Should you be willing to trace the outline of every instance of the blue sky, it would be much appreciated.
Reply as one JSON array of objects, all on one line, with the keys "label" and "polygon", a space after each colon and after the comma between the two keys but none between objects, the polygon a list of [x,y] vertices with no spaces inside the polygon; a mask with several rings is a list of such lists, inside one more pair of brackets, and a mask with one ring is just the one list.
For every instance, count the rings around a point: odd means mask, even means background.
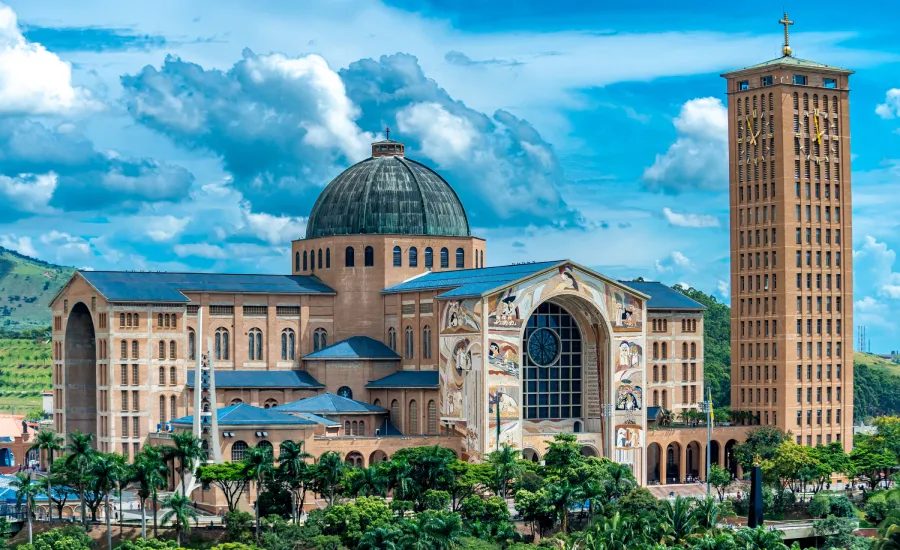
[{"label": "blue sky", "polygon": [[[781,3],[756,3],[751,10],[695,1],[687,12],[668,2],[648,1],[635,8],[592,3],[411,1],[388,4],[331,0],[326,2],[170,1],[143,3],[112,1],[25,0],[0,4],[0,199],[7,207],[0,217],[0,245],[54,262],[96,269],[202,270],[238,272],[287,272],[290,241],[304,235],[306,217],[320,189],[345,167],[366,157],[369,142],[389,125],[411,155],[438,169],[460,193],[478,235],[488,239],[488,264],[567,257],[615,277],[636,277],[686,283],[728,301],[728,268],[726,122],[723,72],[779,56]],[[899,17],[875,7],[865,18],[822,17],[844,11],[846,3],[822,1],[792,9],[792,43],[796,56],[852,69],[853,178],[856,324],[867,324],[873,351],[900,349],[900,328],[893,314],[900,303],[898,212],[900,196],[900,51],[894,33]]]}]

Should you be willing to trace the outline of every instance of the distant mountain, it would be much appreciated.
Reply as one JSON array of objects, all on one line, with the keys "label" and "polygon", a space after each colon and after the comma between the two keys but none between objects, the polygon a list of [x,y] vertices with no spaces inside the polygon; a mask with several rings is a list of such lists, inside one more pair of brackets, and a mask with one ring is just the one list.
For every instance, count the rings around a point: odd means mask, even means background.
[{"label": "distant mountain", "polygon": [[0,247],[0,331],[9,332],[18,332],[25,329],[36,329],[49,327],[51,323],[51,316],[48,308],[49,302],[74,272],[74,268],[55,265]]}]

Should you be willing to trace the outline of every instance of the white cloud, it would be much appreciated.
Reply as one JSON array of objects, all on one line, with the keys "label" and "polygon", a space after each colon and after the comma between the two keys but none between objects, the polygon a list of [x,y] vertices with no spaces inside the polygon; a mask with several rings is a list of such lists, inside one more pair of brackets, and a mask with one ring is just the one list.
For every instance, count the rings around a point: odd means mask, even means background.
[{"label": "white cloud", "polygon": [[667,207],[663,207],[663,214],[667,222],[671,225],[681,227],[699,228],[712,227],[719,227],[720,223],[716,216],[708,215],[684,213],[676,213]]},{"label": "white cloud", "polygon": [[251,213],[248,204],[242,212],[246,218],[248,231],[255,237],[272,245],[286,244],[293,240],[301,238],[305,235],[306,219],[283,216],[276,216],[264,213]]},{"label": "white cloud", "polygon": [[148,227],[146,234],[150,239],[156,242],[164,242],[172,239],[182,233],[191,219],[190,217],[178,218],[174,216],[169,215],[150,218],[146,222]]},{"label": "white cloud", "polygon": [[20,237],[14,234],[5,234],[0,236],[0,247],[12,250],[24,255],[35,258],[39,258],[38,253],[34,247],[31,238],[27,236]]},{"label": "white cloud", "polygon": [[896,253],[888,247],[887,242],[878,242],[874,237],[867,235],[861,247],[853,253],[858,284],[860,275],[866,272],[873,277],[874,287],[878,295],[884,297],[892,299],[900,299],[900,272],[893,271],[893,267],[896,257]]},{"label": "white cloud", "polygon": [[730,286],[728,282],[720,279],[717,283],[717,290],[720,295],[721,296],[726,299],[730,299],[730,291],[729,286]]},{"label": "white cloud", "polygon": [[892,119],[900,116],[900,88],[893,88],[886,92],[885,102],[876,106],[875,112],[883,119]]},{"label": "white cloud", "polygon": [[866,296],[861,299],[854,302],[854,321],[861,325],[880,326],[889,325],[890,311],[886,304],[869,296]]},{"label": "white cloud", "polygon": [[16,13],[9,7],[0,3],[0,113],[43,115],[65,113],[83,109],[94,109],[99,107],[88,90],[73,85],[70,64],[62,60],[39,44],[26,41],[19,28]]},{"label": "white cloud", "polygon": [[32,214],[47,213],[53,210],[48,205],[57,186],[57,176],[53,172],[41,175],[23,174],[16,177],[11,177],[0,175],[0,198],[8,207]]},{"label": "white cloud", "polygon": [[195,244],[179,244],[174,246],[173,250],[176,255],[181,258],[194,256],[192,257],[221,260],[229,257],[225,250],[218,246],[206,243],[197,243]]},{"label": "white cloud", "polygon": [[85,257],[92,256],[92,251],[89,243],[85,239],[52,229],[51,231],[40,236],[41,243],[50,247],[56,262],[65,265],[70,265],[73,263],[84,261]]},{"label": "white cloud", "polygon": [[674,251],[662,260],[657,260],[655,263],[656,270],[661,273],[668,273],[672,272],[676,269],[689,269],[692,265],[690,259],[682,253],[678,251]]},{"label": "white cloud", "polygon": [[678,137],[665,154],[658,154],[653,164],[644,170],[643,181],[648,189],[674,193],[692,189],[721,189],[727,186],[727,110],[718,98],[708,97],[689,100],[683,105],[679,114],[674,123]]},{"label": "white cloud", "polygon": [[415,135],[420,138],[423,153],[440,164],[446,164],[469,158],[477,151],[472,151],[472,145],[478,136],[478,132],[469,120],[452,114],[436,103],[417,103],[397,112],[398,127],[401,132]]}]

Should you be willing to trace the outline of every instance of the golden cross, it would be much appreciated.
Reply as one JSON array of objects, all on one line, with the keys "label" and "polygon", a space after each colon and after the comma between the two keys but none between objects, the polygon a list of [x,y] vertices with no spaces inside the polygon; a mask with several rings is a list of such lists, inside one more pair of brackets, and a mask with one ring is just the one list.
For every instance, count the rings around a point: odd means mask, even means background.
[{"label": "golden cross", "polygon": [[792,51],[792,50],[789,44],[789,26],[794,24],[794,22],[788,19],[788,14],[785,11],[783,19],[777,23],[784,25],[784,39],[783,52],[785,56],[790,56]]}]

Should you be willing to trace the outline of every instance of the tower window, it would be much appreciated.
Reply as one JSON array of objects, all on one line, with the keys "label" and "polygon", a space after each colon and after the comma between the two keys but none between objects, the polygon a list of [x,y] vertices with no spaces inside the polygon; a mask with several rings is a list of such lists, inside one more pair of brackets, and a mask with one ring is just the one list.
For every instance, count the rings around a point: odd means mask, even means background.
[{"label": "tower window", "polygon": [[765,76],[761,77],[761,85],[764,86],[771,86],[773,83],[773,77],[770,75]]},{"label": "tower window", "polygon": [[807,85],[808,80],[806,76],[802,75],[800,75],[794,74],[792,80],[794,85],[803,85],[803,86]]},{"label": "tower window", "polygon": [[447,247],[441,249],[440,254],[440,268],[449,268],[449,253]]},{"label": "tower window", "polygon": [[393,267],[400,267],[402,264],[402,254],[401,249],[398,245],[393,248]]},{"label": "tower window", "polygon": [[418,253],[416,247],[411,247],[409,250],[409,267],[418,267]]},{"label": "tower window", "polygon": [[366,267],[370,267],[374,266],[374,250],[372,246],[367,246],[364,250],[364,264]]},{"label": "tower window", "polygon": [[739,82],[738,86],[739,90],[747,90],[751,87],[750,86],[749,80],[744,80]]},{"label": "tower window", "polygon": [[836,79],[830,78],[823,78],[823,87],[832,89],[836,88],[837,83]]},{"label": "tower window", "polygon": [[355,267],[355,256],[353,247],[347,247],[345,250],[345,267]]},{"label": "tower window", "polygon": [[433,251],[431,247],[427,247],[425,250],[425,267],[429,269],[433,268]]}]

